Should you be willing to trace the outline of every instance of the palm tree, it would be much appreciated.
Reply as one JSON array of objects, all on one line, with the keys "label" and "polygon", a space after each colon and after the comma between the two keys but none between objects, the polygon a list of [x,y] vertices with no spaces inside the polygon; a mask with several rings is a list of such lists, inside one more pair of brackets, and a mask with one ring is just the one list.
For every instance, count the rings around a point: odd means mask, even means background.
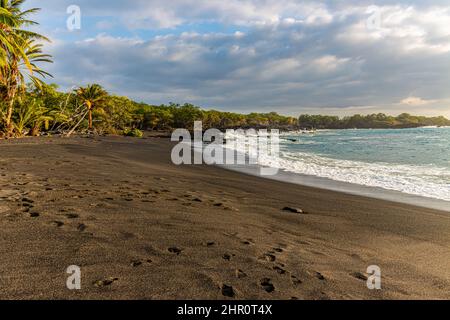
[{"label": "palm tree", "polygon": [[50,56],[42,53],[42,44],[36,44],[37,40],[49,41],[46,37],[30,31],[22,29],[23,27],[37,24],[36,22],[28,19],[29,15],[37,12],[41,9],[33,8],[28,10],[22,11],[21,6],[26,0],[0,0],[0,95],[7,108],[4,118],[5,125],[9,135],[12,133],[14,126],[12,123],[12,116],[16,97],[25,88],[26,76],[38,86],[41,82],[34,74],[44,77],[50,75],[38,67],[35,63],[42,62],[51,62]]},{"label": "palm tree", "polygon": [[48,125],[50,121],[57,119],[58,114],[54,111],[49,109],[44,106],[42,101],[37,98],[33,98],[31,99],[27,99],[18,103],[19,107],[15,109],[16,120],[14,124],[17,133],[19,137],[24,135],[25,128],[30,126],[29,134],[32,136],[37,136],[39,133],[41,128],[44,123],[46,124],[46,129],[48,129]]},{"label": "palm tree", "polygon": [[87,110],[89,125],[89,130],[93,130],[93,124],[92,113],[93,109],[99,106],[104,103],[108,94],[99,84],[93,84],[86,87],[81,87],[76,90],[76,94],[86,108]]}]

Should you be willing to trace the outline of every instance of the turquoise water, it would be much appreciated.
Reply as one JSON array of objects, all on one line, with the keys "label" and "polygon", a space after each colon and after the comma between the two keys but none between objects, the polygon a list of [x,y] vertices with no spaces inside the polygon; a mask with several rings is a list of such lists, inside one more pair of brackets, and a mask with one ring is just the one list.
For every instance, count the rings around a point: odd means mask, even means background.
[{"label": "turquoise water", "polygon": [[398,191],[408,194],[443,200],[450,201],[450,128],[415,128],[417,129],[382,130],[330,130],[320,131],[314,134],[305,134],[293,133],[283,136],[281,140],[281,156],[276,166],[286,171],[360,185]]}]

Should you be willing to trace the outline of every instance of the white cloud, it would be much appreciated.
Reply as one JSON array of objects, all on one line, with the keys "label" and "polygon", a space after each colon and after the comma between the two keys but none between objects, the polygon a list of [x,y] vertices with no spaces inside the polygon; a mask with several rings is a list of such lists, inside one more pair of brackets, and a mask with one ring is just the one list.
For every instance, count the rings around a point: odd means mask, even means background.
[{"label": "white cloud", "polygon": [[[367,28],[369,1],[324,1],[266,0],[170,0],[145,0],[123,1],[78,0],[83,16],[95,21],[90,29],[87,23],[79,35],[70,35],[59,29],[52,30],[55,42],[48,48],[55,54],[55,64],[52,69],[57,81],[67,88],[78,83],[100,82],[112,91],[156,103],[172,101],[187,101],[213,107],[248,110],[265,110],[272,109],[296,113],[302,109],[327,108],[321,110],[338,110],[348,106],[370,106],[374,108],[398,110],[411,109],[416,111],[443,112],[450,97],[447,87],[450,82],[450,8],[445,1],[436,0],[435,5],[430,5],[425,1],[380,1],[380,28],[373,30]],[[30,1],[44,8],[42,28],[48,30],[50,24],[65,16],[65,7],[72,2],[68,0]]]},{"label": "white cloud", "polygon": [[436,100],[426,100],[419,97],[411,96],[400,101],[400,104],[412,106],[421,106],[431,104],[436,102]]},{"label": "white cloud", "polygon": [[450,9],[447,7],[439,7],[433,6],[426,8],[417,8],[410,6],[395,5],[378,7],[379,13],[379,28],[368,29],[366,21],[363,17],[367,18],[366,7],[354,8],[350,11],[355,16],[360,18],[345,28],[335,37],[340,40],[353,44],[362,43],[369,43],[381,45],[390,42],[395,42],[399,50],[406,51],[426,51],[432,53],[443,53],[450,52],[450,30],[448,27],[450,24]]}]

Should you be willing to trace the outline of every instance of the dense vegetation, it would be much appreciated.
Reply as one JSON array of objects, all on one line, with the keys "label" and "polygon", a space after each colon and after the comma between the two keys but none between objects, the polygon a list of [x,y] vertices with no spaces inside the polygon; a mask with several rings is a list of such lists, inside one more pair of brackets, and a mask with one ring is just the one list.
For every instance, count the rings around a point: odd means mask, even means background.
[{"label": "dense vegetation", "polygon": [[50,41],[42,35],[26,30],[28,26],[38,24],[28,17],[40,9],[33,9],[22,11],[21,7],[25,0],[0,0],[0,136],[8,137],[35,136],[44,133],[63,133],[69,135],[75,132],[108,133],[135,136],[142,136],[141,130],[169,130],[175,128],[192,128],[194,121],[199,120],[203,121],[204,129],[211,128],[225,129],[232,128],[278,128],[284,130],[293,130],[303,128],[400,128],[433,125],[450,125],[450,121],[442,117],[430,118],[412,116],[408,114],[392,117],[381,114],[365,116],[358,115],[342,118],[327,116],[319,116],[303,115],[298,118],[282,116],[275,113],[252,113],[247,115],[211,110],[206,111],[190,104],[179,105],[175,104],[157,106],[136,102],[127,98],[108,94],[100,85],[94,84],[79,88],[71,92],[60,92],[55,85],[44,84],[43,79],[51,76],[37,65],[52,62],[50,56],[42,52],[42,42]]},{"label": "dense vegetation", "polygon": [[[211,128],[225,129],[232,128],[279,128],[283,130],[293,130],[307,128],[321,129],[326,128],[340,129],[345,128],[401,128],[433,125],[444,126],[450,125],[450,121],[443,117],[435,117],[431,118],[414,116],[405,114],[395,117],[378,114],[364,116],[358,115],[342,118],[331,116],[309,115],[302,115],[298,118],[282,116],[275,113],[252,113],[247,115],[213,110],[205,110],[190,104],[151,105],[144,103],[138,103],[127,98],[109,94],[98,85],[92,85],[67,93],[58,91],[56,85],[41,84],[39,88],[33,85],[29,85],[23,94],[14,102],[14,111],[12,116],[15,136],[32,135],[37,135],[43,132],[64,133],[87,131],[103,134],[107,133],[111,134],[140,135],[139,130],[151,130],[166,131],[175,128],[186,128],[191,129],[195,120],[203,121],[204,129]],[[1,130],[6,132],[6,127],[2,126]]]},{"label": "dense vegetation", "polygon": [[304,128],[327,129],[345,129],[356,128],[362,129],[393,128],[410,128],[428,126],[450,126],[450,121],[443,116],[437,117],[414,116],[406,113],[404,113],[396,117],[378,113],[380,114],[361,115],[357,115],[341,118],[334,116],[310,115],[302,115],[299,119],[298,126]]},{"label": "dense vegetation", "polygon": [[[43,84],[38,88],[30,84],[24,93],[15,101],[13,114],[14,132],[16,136],[31,135],[37,135],[43,132],[49,132],[70,133],[76,131],[90,131],[98,133],[125,134],[130,136],[134,132],[139,133],[132,129],[165,131],[175,128],[185,128],[192,129],[194,121],[198,120],[203,121],[204,128],[217,128],[221,129],[234,128],[253,128],[280,127],[288,129],[296,128],[297,118],[281,116],[275,113],[246,115],[212,110],[206,111],[190,104],[179,105],[175,104],[157,106],[133,101],[127,98],[108,94],[98,85],[92,85],[67,93],[58,91],[56,85],[47,85]],[[0,129],[5,133],[7,128],[3,125]]]}]

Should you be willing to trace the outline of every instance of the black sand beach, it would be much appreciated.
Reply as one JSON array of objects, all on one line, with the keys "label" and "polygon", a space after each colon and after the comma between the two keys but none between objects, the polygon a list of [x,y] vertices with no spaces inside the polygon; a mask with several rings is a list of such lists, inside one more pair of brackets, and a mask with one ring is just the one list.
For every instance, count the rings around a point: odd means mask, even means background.
[{"label": "black sand beach", "polygon": [[[142,139],[108,137],[63,139],[57,137],[0,141],[0,231],[0,299],[311,299],[450,299],[450,215],[446,212],[268,180],[208,166],[176,166],[170,163],[171,144],[165,139],[152,138]],[[366,285],[366,268],[371,265],[380,266],[382,274],[382,290],[369,290]],[[71,265],[81,266],[82,289],[74,291],[66,289],[67,269]],[[286,211],[285,207],[303,209],[303,214]]]}]

